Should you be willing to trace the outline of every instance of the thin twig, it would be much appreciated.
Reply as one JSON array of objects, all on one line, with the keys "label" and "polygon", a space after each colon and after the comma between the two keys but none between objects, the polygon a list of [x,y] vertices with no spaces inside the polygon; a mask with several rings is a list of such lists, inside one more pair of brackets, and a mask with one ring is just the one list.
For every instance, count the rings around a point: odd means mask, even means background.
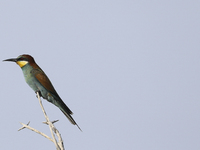
[{"label": "thin twig", "polygon": [[[57,122],[58,120],[53,121],[51,122],[48,117],[46,113],[42,104],[42,101],[41,101],[39,93],[38,92],[36,93],[39,100],[40,105],[44,114],[46,121],[47,122],[42,122],[48,125],[50,129],[52,136],[52,138],[51,138],[45,134],[29,126],[30,121],[26,124],[19,122],[23,125],[22,126],[18,131],[22,130],[22,129],[26,128],[35,132],[43,136],[51,141],[55,144],[57,150],[64,150],[64,146],[63,141],[59,132],[55,127],[53,123]],[[54,133],[56,134],[58,138],[58,143],[55,137]]]},{"label": "thin twig", "polygon": [[60,150],[60,148],[55,137],[54,133],[53,132],[54,127],[55,128],[53,124],[50,122],[48,117],[46,113],[42,104],[42,102],[40,98],[39,92],[37,92],[37,96],[41,107],[44,114],[46,120],[49,125],[49,126],[53,140],[53,141],[55,145],[57,150]]},{"label": "thin twig", "polygon": [[[59,121],[60,120],[54,120],[56,121],[51,121],[52,123],[53,124]],[[48,125],[47,121],[43,122],[43,123]]]},{"label": "thin twig", "polygon": [[64,150],[64,146],[63,141],[59,132],[55,127],[56,131],[55,129],[56,133],[56,134],[58,138],[59,142],[58,143],[61,149],[62,150]]},{"label": "thin twig", "polygon": [[28,125],[30,122],[27,124],[21,123],[20,121],[20,125],[21,124],[24,126],[17,131],[19,131],[25,128],[29,129],[43,136],[53,142],[54,142],[50,137],[43,133],[33,128]]},{"label": "thin twig", "polygon": [[[23,126],[19,129],[18,130],[18,131],[23,130],[21,129],[27,128]],[[26,125],[28,126],[30,124],[30,120]]]},{"label": "thin twig", "polygon": [[[58,139],[58,145],[60,146],[61,150],[64,150],[64,146],[63,141],[61,135],[57,129],[56,130],[55,125],[53,129],[53,130],[56,135],[57,135]],[[56,120],[51,122],[52,124],[57,122],[58,121],[60,120]],[[42,123],[49,125],[47,122],[48,121]]]}]

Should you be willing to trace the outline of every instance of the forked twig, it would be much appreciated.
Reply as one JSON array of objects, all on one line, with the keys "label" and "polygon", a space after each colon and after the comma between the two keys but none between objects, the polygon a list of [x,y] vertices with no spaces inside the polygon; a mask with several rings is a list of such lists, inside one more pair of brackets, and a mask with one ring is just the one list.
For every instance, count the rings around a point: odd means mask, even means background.
[{"label": "forked twig", "polygon": [[[29,126],[30,121],[28,124],[21,123],[22,125],[22,126],[18,131],[22,130],[22,129],[26,128],[35,132],[43,136],[51,141],[55,144],[57,150],[64,150],[64,147],[62,138],[59,132],[55,127],[53,123],[57,122],[58,120],[51,122],[48,117],[46,113],[42,104],[42,102],[40,98],[39,92],[37,92],[37,96],[41,107],[45,117],[46,121],[47,122],[42,122],[44,123],[48,125],[49,125],[50,130],[52,137],[53,138],[51,138],[45,134]],[[56,134],[58,138],[58,143],[55,137],[55,133]]]},{"label": "forked twig", "polygon": [[25,128],[26,128],[35,132],[43,136],[53,142],[53,141],[50,137],[43,133],[33,128],[28,125],[30,122],[27,124],[21,123],[20,121],[20,125],[21,124],[24,126],[17,131],[19,131]]}]

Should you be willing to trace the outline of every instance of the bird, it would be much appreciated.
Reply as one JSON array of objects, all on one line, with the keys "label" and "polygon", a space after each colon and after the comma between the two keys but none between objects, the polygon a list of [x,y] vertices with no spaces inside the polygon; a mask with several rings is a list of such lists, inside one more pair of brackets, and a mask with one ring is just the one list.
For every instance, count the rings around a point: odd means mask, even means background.
[{"label": "bird", "polygon": [[3,60],[4,61],[9,61],[17,63],[19,65],[23,72],[24,77],[26,82],[35,92],[36,93],[38,92],[40,97],[44,97],[42,98],[45,99],[49,102],[53,104],[59,108],[69,120],[73,125],[77,125],[78,128],[82,131],[81,129],[72,117],[71,115],[73,114],[73,113],[63,101],[58,94],[53,86],[51,82],[45,73],[36,63],[34,59],[31,55],[25,54],[21,55],[16,58],[14,58]]}]

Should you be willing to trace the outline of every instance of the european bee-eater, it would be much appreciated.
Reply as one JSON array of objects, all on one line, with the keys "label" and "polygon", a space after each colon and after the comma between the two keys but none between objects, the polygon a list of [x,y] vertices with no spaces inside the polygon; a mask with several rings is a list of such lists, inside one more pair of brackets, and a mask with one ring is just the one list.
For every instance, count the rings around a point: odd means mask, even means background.
[{"label": "european bee-eater", "polygon": [[57,106],[64,114],[69,120],[73,125],[77,125],[77,127],[81,130],[80,128],[72,117],[71,115],[73,114],[72,112],[66,105],[62,100],[54,88],[52,84],[47,76],[44,72],[36,63],[33,57],[29,55],[24,55],[26,54],[22,55],[21,55],[16,58],[9,59],[3,60],[5,61],[9,61],[16,62],[21,68],[23,72],[25,79],[27,83],[35,92],[39,92],[40,96]]}]

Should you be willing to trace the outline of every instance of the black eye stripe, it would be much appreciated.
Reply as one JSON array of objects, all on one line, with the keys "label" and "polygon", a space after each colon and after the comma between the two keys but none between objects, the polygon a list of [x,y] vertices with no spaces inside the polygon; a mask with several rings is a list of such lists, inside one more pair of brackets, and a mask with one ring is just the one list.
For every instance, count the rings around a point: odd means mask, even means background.
[{"label": "black eye stripe", "polygon": [[28,61],[28,59],[22,57],[17,59],[19,60],[17,61],[24,61],[22,60],[27,61]]}]

